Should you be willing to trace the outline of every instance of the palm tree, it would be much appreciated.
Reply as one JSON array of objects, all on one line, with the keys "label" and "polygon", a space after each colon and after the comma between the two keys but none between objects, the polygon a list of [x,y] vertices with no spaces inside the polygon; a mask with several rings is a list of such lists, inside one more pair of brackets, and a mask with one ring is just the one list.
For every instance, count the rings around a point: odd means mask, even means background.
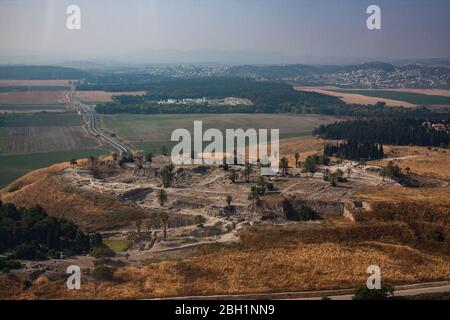
[{"label": "palm tree", "polygon": [[229,172],[228,177],[232,183],[235,183],[237,178],[237,174],[235,169],[230,169]]},{"label": "palm tree", "polygon": [[260,191],[262,195],[263,194],[264,194],[266,190],[267,185],[267,181],[265,177],[263,176],[259,176],[257,183],[259,193]]},{"label": "palm tree", "polygon": [[285,157],[284,157],[280,159],[280,168],[282,169],[282,173],[284,177],[287,174],[289,166],[288,161],[289,160]]},{"label": "palm tree", "polygon": [[299,161],[300,155],[297,151],[297,153],[295,153],[295,163],[297,169],[299,166]]},{"label": "palm tree", "polygon": [[323,174],[323,180],[326,181],[330,180],[330,171],[327,167],[327,170],[326,168]]},{"label": "palm tree", "polygon": [[258,187],[256,186],[252,186],[250,192],[249,197],[248,195],[248,200],[252,201],[252,202],[254,206],[256,202],[259,201],[259,194]]},{"label": "palm tree", "polygon": [[165,189],[166,188],[171,187],[173,182],[174,176],[173,169],[174,171],[174,165],[172,164],[170,164],[163,167],[160,172],[160,176]]},{"label": "palm tree", "polygon": [[73,169],[77,164],[77,160],[75,159],[71,159],[70,161],[70,165],[72,166]]},{"label": "palm tree", "polygon": [[340,183],[342,181],[344,174],[344,173],[341,169],[337,169],[335,173],[336,177]]},{"label": "palm tree", "polygon": [[232,196],[231,195],[227,195],[226,200],[227,206],[230,207],[231,205],[232,200]]},{"label": "palm tree", "polygon": [[250,177],[250,176],[252,172],[252,166],[250,164],[246,164],[244,169],[243,171],[243,175],[245,179],[245,180],[248,184]]},{"label": "palm tree", "polygon": [[166,240],[167,236],[167,224],[169,217],[167,213],[163,211],[159,213],[159,217],[161,222],[163,226],[163,237],[164,241]]},{"label": "palm tree", "polygon": [[95,157],[91,155],[90,157],[89,155],[89,159],[91,164],[91,168],[92,172],[94,170],[96,158]]},{"label": "palm tree", "polygon": [[164,189],[160,189],[157,196],[158,197],[158,201],[161,207],[165,205],[163,204],[167,201],[168,197],[167,194]]},{"label": "palm tree", "polygon": [[135,223],[136,228],[138,236],[140,236],[141,230],[142,222],[141,220],[137,220]]}]

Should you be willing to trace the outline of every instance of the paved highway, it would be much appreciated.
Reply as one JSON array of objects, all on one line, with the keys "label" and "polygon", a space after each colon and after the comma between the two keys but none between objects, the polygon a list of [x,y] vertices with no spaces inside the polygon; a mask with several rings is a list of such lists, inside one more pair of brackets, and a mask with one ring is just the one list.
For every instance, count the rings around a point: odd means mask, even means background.
[{"label": "paved highway", "polygon": [[[236,299],[241,300],[245,299],[258,300],[268,300],[272,299],[289,300],[320,300],[325,296],[332,300],[352,300],[354,289],[345,289],[341,290],[314,291],[292,292],[263,293],[247,294],[221,295],[195,296],[182,296],[154,299],[157,300],[162,300],[166,299],[171,300],[199,300],[203,299],[224,300]],[[394,296],[400,297],[405,296],[411,296],[423,294],[450,292],[450,281],[441,281],[443,282],[422,283],[409,285],[395,286]]]},{"label": "paved highway", "polygon": [[129,148],[115,139],[108,135],[100,131],[97,127],[97,118],[94,106],[84,104],[74,98],[75,89],[73,87],[68,95],[69,103],[73,105],[87,120],[89,129],[92,134],[96,137],[100,137],[106,140],[110,144],[120,151],[121,154],[129,154],[130,152]]}]

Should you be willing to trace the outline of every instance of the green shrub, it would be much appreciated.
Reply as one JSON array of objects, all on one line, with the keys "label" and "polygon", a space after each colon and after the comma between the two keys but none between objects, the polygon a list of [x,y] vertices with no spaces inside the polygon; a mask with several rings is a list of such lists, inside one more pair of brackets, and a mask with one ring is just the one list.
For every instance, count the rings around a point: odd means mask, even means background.
[{"label": "green shrub", "polygon": [[115,268],[104,265],[99,265],[97,266],[96,266],[93,272],[94,276],[97,280],[106,281],[110,281],[114,280],[114,276]]},{"label": "green shrub", "polygon": [[305,221],[312,220],[316,220],[320,219],[320,215],[312,209],[308,207],[304,206],[298,211],[298,213],[297,214],[300,220]]},{"label": "green shrub", "polygon": [[13,269],[18,269],[22,267],[21,263],[18,261],[6,258],[0,257],[0,272],[7,272]]},{"label": "green shrub", "polygon": [[194,219],[196,225],[198,226],[202,225],[200,226],[203,226],[205,222],[206,224],[207,219],[204,216],[200,215],[196,215]]},{"label": "green shrub", "polygon": [[40,247],[30,244],[26,243],[20,245],[15,248],[13,253],[11,257],[15,259],[34,260],[46,260],[47,256],[38,248]]},{"label": "green shrub", "polygon": [[316,220],[320,219],[320,215],[312,209],[306,206],[303,206],[299,209],[295,209],[289,200],[285,199],[282,204],[283,208],[283,211],[287,220],[294,221],[303,221]]},{"label": "green shrub", "polygon": [[441,242],[445,241],[445,238],[442,232],[438,230],[433,229],[432,231],[431,229],[430,235],[433,240]]},{"label": "green shrub", "polygon": [[115,254],[114,250],[107,246],[99,246],[101,247],[96,247],[91,251],[91,255],[96,258],[103,258],[114,257],[115,255]]},{"label": "green shrub", "polygon": [[382,286],[381,289],[372,289],[366,288],[368,287],[364,285],[356,289],[353,298],[353,300],[384,300],[388,299],[393,296],[393,288],[389,286]]}]

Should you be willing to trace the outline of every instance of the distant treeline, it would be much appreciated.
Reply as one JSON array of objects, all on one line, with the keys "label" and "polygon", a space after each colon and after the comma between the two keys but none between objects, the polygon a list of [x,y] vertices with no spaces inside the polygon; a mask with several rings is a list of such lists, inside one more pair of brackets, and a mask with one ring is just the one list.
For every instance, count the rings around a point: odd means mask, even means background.
[{"label": "distant treeline", "polygon": [[57,80],[76,79],[76,80],[85,78],[90,77],[90,74],[84,71],[77,69],[64,67],[54,66],[25,66],[0,66],[0,79],[11,80]]},{"label": "distant treeline", "polygon": [[36,91],[61,91],[68,90],[70,86],[0,86],[0,93],[9,92],[17,92]]},{"label": "distant treeline", "polygon": [[[424,120],[414,119],[398,119],[376,118],[378,119],[348,121],[340,122],[328,125],[323,125],[314,130],[314,134],[318,135],[325,139],[342,140],[340,139],[357,141],[361,143],[367,142],[398,145],[438,146],[446,147],[449,146],[450,138],[450,134],[446,131],[439,131],[422,125]],[[449,118],[443,122],[448,123]]]},{"label": "distant treeline", "polygon": [[369,159],[369,160],[382,159],[384,156],[384,150],[382,145],[377,143],[369,142],[359,143],[355,140],[348,140],[348,142],[335,143],[331,143],[325,144],[324,149],[324,155],[329,156],[335,155],[343,158],[352,160]]},{"label": "distant treeline", "polygon": [[116,92],[139,91],[147,91],[152,89],[154,85],[169,80],[169,77],[152,75],[147,73],[140,73],[137,72],[133,73],[115,73],[95,74],[91,77],[82,81],[77,84],[77,91],[97,91]]},{"label": "distant treeline", "polygon": [[[249,79],[220,77],[212,78],[207,78],[159,80],[152,83],[133,85],[126,85],[121,89],[132,90],[147,90],[147,94],[143,96],[115,96],[113,102],[97,105],[97,112],[110,114],[117,113],[152,114],[177,113],[290,113],[336,115],[364,117],[379,116],[390,116],[403,118],[418,117],[433,117],[437,114],[425,108],[412,109],[387,107],[382,103],[367,106],[359,105],[348,105],[336,97],[310,92],[294,90],[291,85],[279,82],[257,81]],[[195,98],[224,98],[231,96],[248,99],[253,102],[254,106],[223,106],[193,105],[159,105],[155,101],[170,99]],[[103,90],[107,88],[90,85],[80,85],[80,89]],[[123,77],[128,80],[128,75]]]},{"label": "distant treeline", "polygon": [[[97,106],[97,111],[101,113],[202,113],[265,113],[288,112],[301,112],[300,108],[307,110],[314,108],[342,108],[346,105],[338,98],[310,92],[301,92],[294,90],[290,84],[274,82],[260,82],[252,80],[239,78],[216,78],[205,78],[159,81],[154,83],[145,96],[116,96],[113,102]],[[197,98],[224,98],[230,96],[248,99],[253,102],[255,106],[217,106],[211,107],[207,105],[158,105],[155,101],[170,99]]]}]

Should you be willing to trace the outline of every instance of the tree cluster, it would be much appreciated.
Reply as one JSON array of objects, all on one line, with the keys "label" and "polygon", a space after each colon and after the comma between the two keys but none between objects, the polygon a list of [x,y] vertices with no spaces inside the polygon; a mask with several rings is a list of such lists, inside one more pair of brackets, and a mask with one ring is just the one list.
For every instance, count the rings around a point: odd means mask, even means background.
[{"label": "tree cluster", "polygon": [[[427,119],[405,119],[383,118],[378,119],[362,120],[339,122],[325,126],[323,125],[316,129],[313,133],[325,139],[342,140],[340,139],[358,141],[364,143],[366,142],[399,145],[437,146],[446,147],[450,144],[450,132],[436,130],[423,125],[423,122]],[[448,120],[443,120],[442,123],[448,123]]]},{"label": "tree cluster", "polygon": [[17,259],[34,260],[39,260],[51,257],[59,258],[61,253],[68,255],[86,253],[92,248],[102,246],[102,240],[100,235],[96,234],[92,239],[74,224],[63,219],[59,219],[49,216],[43,208],[36,206],[30,209],[18,208],[12,204],[4,204],[0,202],[0,252],[5,252],[10,253],[10,257]]},{"label": "tree cluster", "polygon": [[327,143],[324,147],[324,155],[329,156],[336,156],[342,158],[353,160],[358,160],[365,159],[369,160],[382,159],[384,156],[384,150],[382,145],[377,143],[369,142],[360,143],[355,140],[348,140],[348,142]]}]

